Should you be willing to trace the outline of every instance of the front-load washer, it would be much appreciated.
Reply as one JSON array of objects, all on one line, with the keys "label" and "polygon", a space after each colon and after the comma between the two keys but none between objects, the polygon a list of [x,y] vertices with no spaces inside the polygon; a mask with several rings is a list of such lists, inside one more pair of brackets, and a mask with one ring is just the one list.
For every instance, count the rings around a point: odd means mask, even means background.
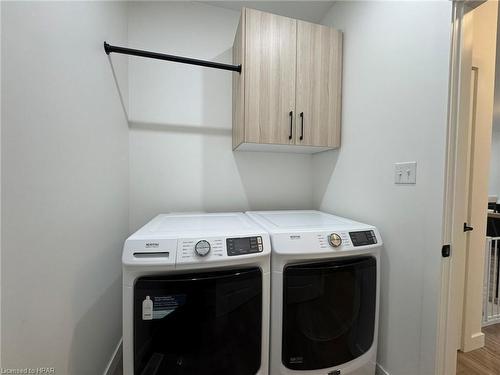
[{"label": "front-load washer", "polygon": [[215,214],[167,214],[158,216],[126,240],[123,253],[123,354],[125,375],[257,375],[268,375],[269,339],[270,270],[270,242],[268,233],[242,213],[219,213]]},{"label": "front-load washer", "polygon": [[246,213],[270,233],[272,246],[271,309],[271,329],[270,374],[337,375],[371,375],[375,374],[378,325],[380,251],[382,240],[378,231],[375,227],[317,211],[265,211]]}]

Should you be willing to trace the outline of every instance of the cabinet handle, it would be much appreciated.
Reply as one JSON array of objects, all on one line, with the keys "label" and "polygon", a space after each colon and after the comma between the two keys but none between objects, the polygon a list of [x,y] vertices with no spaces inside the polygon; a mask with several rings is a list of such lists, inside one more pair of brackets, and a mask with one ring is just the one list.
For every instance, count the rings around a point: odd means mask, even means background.
[{"label": "cabinet handle", "polygon": [[293,124],[293,111],[291,111],[289,112],[290,120],[290,125],[289,140],[293,139],[292,138]]},{"label": "cabinet handle", "polygon": [[301,131],[300,140],[303,140],[304,132],[304,112],[302,112],[300,113],[301,121]]}]

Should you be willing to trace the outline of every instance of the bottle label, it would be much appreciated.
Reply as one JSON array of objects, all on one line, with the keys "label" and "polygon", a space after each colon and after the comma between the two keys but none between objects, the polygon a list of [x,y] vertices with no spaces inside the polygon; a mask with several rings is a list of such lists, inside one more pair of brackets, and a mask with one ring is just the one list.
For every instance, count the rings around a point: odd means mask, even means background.
[{"label": "bottle label", "polygon": [[149,297],[148,295],[142,304],[142,320],[152,320],[161,319],[165,317],[176,310],[176,309],[185,304],[186,299],[186,295],[182,294],[172,295]]},{"label": "bottle label", "polygon": [[148,295],[144,301],[143,300],[142,307],[142,319],[145,320],[152,320],[153,318],[153,302]]}]

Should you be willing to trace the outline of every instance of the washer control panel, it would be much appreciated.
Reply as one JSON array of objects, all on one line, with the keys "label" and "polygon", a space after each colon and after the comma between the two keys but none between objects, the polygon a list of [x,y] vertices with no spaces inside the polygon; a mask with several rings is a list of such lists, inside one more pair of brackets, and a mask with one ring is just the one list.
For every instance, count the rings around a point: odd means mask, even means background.
[{"label": "washer control panel", "polygon": [[178,240],[177,247],[176,263],[183,264],[219,261],[229,257],[251,254],[259,254],[265,252],[264,246],[269,246],[269,242],[264,243],[265,238],[258,236],[232,237],[223,237],[187,238]]},{"label": "washer control panel", "polygon": [[255,236],[253,237],[229,238],[226,239],[227,253],[228,256],[234,256],[254,253],[258,253],[263,251],[263,245],[261,236]]},{"label": "washer control panel", "polygon": [[354,247],[370,245],[377,244],[377,239],[374,231],[373,230],[369,230],[367,231],[363,231],[349,232],[349,235],[351,239],[352,243]]},{"label": "washer control panel", "polygon": [[224,258],[224,251],[223,240],[219,238],[201,238],[199,239],[187,239],[179,240],[178,244],[177,259],[177,263],[190,263],[202,261],[209,261]]}]

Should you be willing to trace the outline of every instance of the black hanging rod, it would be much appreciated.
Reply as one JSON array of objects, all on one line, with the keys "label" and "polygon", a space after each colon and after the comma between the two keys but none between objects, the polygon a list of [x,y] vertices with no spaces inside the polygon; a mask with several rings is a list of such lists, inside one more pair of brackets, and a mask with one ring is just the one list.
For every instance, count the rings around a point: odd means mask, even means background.
[{"label": "black hanging rod", "polygon": [[172,55],[153,52],[123,47],[115,46],[111,45],[104,41],[104,49],[107,55],[111,53],[116,53],[163,60],[189,64],[225,70],[233,71],[241,73],[241,65],[233,65],[220,63],[209,61],[190,58]]}]

